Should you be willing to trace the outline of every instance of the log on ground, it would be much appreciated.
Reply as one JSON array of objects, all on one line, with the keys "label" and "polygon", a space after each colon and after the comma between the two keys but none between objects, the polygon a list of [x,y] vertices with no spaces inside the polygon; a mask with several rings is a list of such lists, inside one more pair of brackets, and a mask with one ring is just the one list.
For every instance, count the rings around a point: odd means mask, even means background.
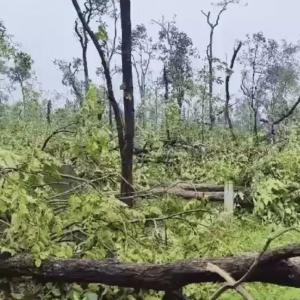
[{"label": "log on ground", "polygon": [[[223,282],[223,278],[218,275],[207,270],[207,266],[208,262],[218,266],[237,280],[247,272],[257,255],[253,255],[236,257],[203,259],[193,261],[159,265],[151,264],[126,264],[107,261],[97,261],[77,259],[62,260],[52,259],[43,262],[41,266],[37,268],[34,263],[34,259],[30,256],[18,256],[6,259],[0,259],[0,277],[9,278],[13,277],[30,276],[34,279],[44,282],[53,282],[68,283],[72,282],[83,283],[99,283],[113,286],[160,290],[178,290],[187,285],[194,283]],[[266,252],[262,257],[256,269],[247,280],[247,282],[258,282],[269,283],[293,287],[300,287],[300,245],[297,245]]]}]

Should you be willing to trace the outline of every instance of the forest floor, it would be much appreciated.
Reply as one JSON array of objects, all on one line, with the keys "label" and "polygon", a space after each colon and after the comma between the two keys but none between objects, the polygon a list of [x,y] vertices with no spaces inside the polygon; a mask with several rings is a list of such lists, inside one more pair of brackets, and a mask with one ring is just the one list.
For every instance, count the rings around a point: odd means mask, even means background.
[{"label": "forest floor", "polygon": [[[283,229],[282,225],[268,224],[263,224],[254,216],[250,214],[240,214],[229,217],[222,214],[220,209],[220,214],[208,229],[212,234],[203,249],[206,248],[204,257],[232,256],[260,252],[264,246],[268,238]],[[299,289],[268,284],[254,283],[248,283],[243,285],[254,299],[263,300],[300,300],[300,293]],[[189,286],[185,289],[185,293],[190,299],[205,300],[209,299],[220,285],[206,284],[194,285]],[[290,232],[277,239],[272,242],[271,249],[281,247],[299,242],[300,233]],[[243,299],[237,293],[228,291],[219,299],[228,300],[234,300]]]}]

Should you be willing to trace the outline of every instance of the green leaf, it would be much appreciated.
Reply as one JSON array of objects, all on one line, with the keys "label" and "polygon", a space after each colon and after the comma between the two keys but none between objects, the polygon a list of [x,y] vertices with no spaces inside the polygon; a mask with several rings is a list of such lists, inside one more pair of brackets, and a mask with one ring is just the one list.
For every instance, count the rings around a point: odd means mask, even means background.
[{"label": "green leaf", "polygon": [[41,265],[42,263],[42,260],[38,258],[36,259],[35,260],[35,265],[38,269]]},{"label": "green leaf", "polygon": [[99,26],[98,31],[96,35],[98,40],[101,41],[106,42],[108,39],[108,34],[105,27],[103,26]]},{"label": "green leaf", "polygon": [[98,300],[98,295],[96,293],[92,292],[87,292],[86,294],[85,292],[84,299],[87,300]]}]

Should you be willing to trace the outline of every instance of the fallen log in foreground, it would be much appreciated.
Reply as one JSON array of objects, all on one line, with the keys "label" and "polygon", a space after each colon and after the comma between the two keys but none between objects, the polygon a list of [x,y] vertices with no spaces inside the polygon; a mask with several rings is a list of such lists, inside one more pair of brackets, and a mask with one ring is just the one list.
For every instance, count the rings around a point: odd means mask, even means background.
[{"label": "fallen log in foreground", "polygon": [[[250,255],[248,256],[222,258],[207,258],[194,261],[160,265],[134,264],[126,264],[107,261],[97,261],[73,259],[67,260],[63,260],[51,259],[42,263],[41,267],[36,268],[32,257],[28,256],[18,256],[6,259],[0,259],[0,277],[11,278],[11,277],[30,276],[34,279],[45,282],[54,282],[69,283],[73,282],[82,283],[98,283],[113,286],[149,289],[165,291],[176,290],[193,283],[223,282],[223,279],[218,275],[212,272],[208,271],[207,266],[209,262],[221,268],[237,280],[243,276],[249,269],[257,255]],[[261,282],[293,287],[300,287],[300,245],[295,245],[284,248],[266,252],[261,258],[257,266],[251,275],[246,282]]]}]

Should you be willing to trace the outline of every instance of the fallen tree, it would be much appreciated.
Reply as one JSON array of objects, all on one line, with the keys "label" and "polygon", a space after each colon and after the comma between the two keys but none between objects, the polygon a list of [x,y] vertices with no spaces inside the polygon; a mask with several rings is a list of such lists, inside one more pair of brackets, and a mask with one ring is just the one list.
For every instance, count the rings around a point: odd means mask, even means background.
[{"label": "fallen tree", "polygon": [[[151,193],[155,195],[169,195],[179,197],[187,200],[198,199],[198,200],[205,199],[209,201],[224,201],[224,185],[205,184],[207,183],[200,184],[186,183],[182,183],[177,183],[167,187],[159,187],[151,190]],[[241,191],[244,189],[240,187],[235,187],[235,191]]]},{"label": "fallen tree", "polygon": [[[175,291],[180,289],[185,286],[193,283],[224,282],[224,278],[208,269],[209,263],[217,266],[229,274],[236,280],[241,278],[249,271],[259,254],[252,255],[223,258],[207,258],[193,261],[159,265],[151,264],[124,264],[107,260],[103,261],[97,261],[78,259],[61,260],[57,259],[51,259],[44,261],[40,267],[36,267],[34,261],[33,257],[24,255],[8,258],[0,257],[0,277],[7,278],[29,276],[36,280],[44,282],[76,283],[97,283],[114,286],[143,289],[150,289],[160,291]],[[266,252],[261,256],[255,267],[244,282],[257,282],[268,283],[292,287],[300,287],[300,244]]]}]

